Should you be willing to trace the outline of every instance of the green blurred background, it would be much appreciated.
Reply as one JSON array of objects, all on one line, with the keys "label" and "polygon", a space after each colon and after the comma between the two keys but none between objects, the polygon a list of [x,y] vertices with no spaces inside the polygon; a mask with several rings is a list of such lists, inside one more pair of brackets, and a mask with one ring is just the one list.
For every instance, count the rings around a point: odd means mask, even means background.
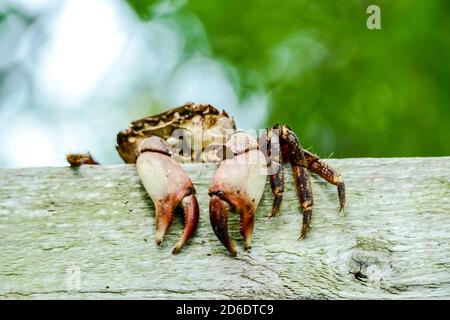
[{"label": "green blurred background", "polygon": [[[5,1],[0,8],[0,45],[10,45],[13,49],[0,48],[0,124],[5,123],[0,150],[0,166],[55,165],[64,164],[64,153],[89,150],[105,163],[120,163],[114,149],[115,133],[135,118],[161,111],[186,101],[207,102],[225,109],[234,115],[240,127],[262,128],[279,122],[288,124],[299,136],[304,146],[325,157],[449,156],[450,84],[450,2],[414,0],[380,1],[346,0],[342,1],[272,0],[220,1],[216,0],[174,1],[131,0],[127,1],[37,1],[45,5],[31,7],[29,1]],[[40,137],[42,141],[36,143],[36,154],[52,154],[37,161],[25,161],[17,146]],[[373,3],[381,8],[381,30],[368,30],[366,8]],[[72,20],[70,28],[57,24]],[[19,25],[22,31],[11,37]],[[14,125],[17,118],[23,124],[18,127]],[[102,65],[97,74],[90,74]]]}]

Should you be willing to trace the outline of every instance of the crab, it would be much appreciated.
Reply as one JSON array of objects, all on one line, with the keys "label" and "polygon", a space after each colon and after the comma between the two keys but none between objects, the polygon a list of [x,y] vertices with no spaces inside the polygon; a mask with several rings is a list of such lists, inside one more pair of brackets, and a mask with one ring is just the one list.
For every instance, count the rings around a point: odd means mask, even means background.
[{"label": "crab", "polygon": [[[180,238],[173,249],[173,253],[179,252],[195,232],[199,219],[199,208],[194,185],[180,163],[192,162],[213,163],[218,164],[209,189],[210,202],[209,206],[210,222],[215,234],[222,244],[235,257],[237,253],[236,247],[228,232],[228,217],[230,212],[240,213],[240,232],[243,238],[245,251],[251,247],[251,238],[253,233],[255,212],[262,197],[268,175],[274,198],[270,218],[276,216],[282,204],[284,185],[284,163],[290,163],[303,216],[299,239],[304,239],[310,227],[313,205],[313,198],[309,171],[313,172],[337,187],[340,211],[345,207],[345,185],[341,175],[316,156],[302,147],[295,133],[286,125],[277,125],[263,130],[259,138],[237,128],[234,121],[225,111],[220,111],[208,104],[189,103],[156,115],[133,121],[130,127],[118,133],[116,149],[124,162],[136,164],[137,172],[146,191],[155,205],[156,225],[155,242],[160,245],[173,220],[176,207],[182,208],[184,219],[184,227]],[[70,154],[66,158],[73,167],[85,164],[98,164],[89,154],[83,155]]]}]

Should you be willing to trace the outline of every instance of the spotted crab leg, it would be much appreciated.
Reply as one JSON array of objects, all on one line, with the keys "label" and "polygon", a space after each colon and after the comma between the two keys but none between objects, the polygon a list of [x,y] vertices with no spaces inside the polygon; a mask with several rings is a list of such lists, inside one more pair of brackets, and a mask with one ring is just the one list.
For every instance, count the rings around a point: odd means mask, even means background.
[{"label": "spotted crab leg", "polygon": [[308,171],[305,167],[306,162],[304,152],[300,143],[300,142],[294,132],[287,126],[281,126],[281,134],[283,143],[289,147],[289,158],[291,165],[296,186],[297,194],[301,205],[303,216],[303,221],[299,239],[304,239],[308,231],[309,231],[313,207],[313,199],[310,175]]},{"label": "spotted crab leg", "polygon": [[322,178],[328,182],[336,186],[337,187],[340,206],[340,212],[345,206],[345,185],[342,176],[336,170],[332,168],[315,155],[305,150],[303,150],[307,165],[308,169],[313,172],[317,174]]},{"label": "spotted crab leg", "polygon": [[274,133],[274,129],[269,129],[271,130],[266,130],[260,138],[259,146],[265,146],[264,150],[267,158],[267,162],[269,166],[269,170],[268,171],[271,190],[274,196],[272,208],[272,212],[270,218],[274,217],[278,214],[283,199],[284,187],[284,173],[283,160],[281,146],[280,142],[280,138],[278,134]]},{"label": "spotted crab leg", "polygon": [[140,177],[144,187],[154,203],[156,214],[156,233],[155,238],[157,245],[161,244],[165,235],[173,220],[174,212],[175,208],[179,206],[183,207],[184,221],[184,228],[180,239],[173,249],[173,253],[178,252],[194,233],[197,227],[199,219],[199,208],[195,194],[195,190],[191,180],[179,164],[171,158],[171,148],[166,141],[156,136],[152,136],[143,140],[138,149],[139,153],[136,163],[137,172]]},{"label": "spotted crab leg", "polygon": [[304,239],[310,227],[313,208],[313,199],[311,181],[308,170],[317,174],[328,182],[337,186],[341,211],[345,205],[345,186],[341,175],[316,156],[303,149],[300,142],[294,132],[288,126],[277,124],[260,137],[260,144],[267,143],[267,154],[269,163],[280,170],[271,173],[270,179],[272,191],[275,197],[273,203],[272,216],[278,212],[282,197],[284,180],[284,176],[282,163],[290,162],[292,169],[294,178],[296,185],[297,195],[300,201],[303,215],[303,222],[299,239]]},{"label": "spotted crab leg", "polygon": [[244,240],[244,247],[246,250],[250,248],[254,224],[254,219],[255,211],[263,194],[267,171],[267,166],[264,154],[258,150],[258,145],[256,139],[242,132],[236,132],[230,137],[225,146],[228,152],[234,155],[229,159],[224,160],[219,166],[214,176],[209,189],[210,201],[210,222],[217,237],[234,257],[237,253],[236,248],[228,232],[228,215],[231,210],[240,214],[240,232]]}]

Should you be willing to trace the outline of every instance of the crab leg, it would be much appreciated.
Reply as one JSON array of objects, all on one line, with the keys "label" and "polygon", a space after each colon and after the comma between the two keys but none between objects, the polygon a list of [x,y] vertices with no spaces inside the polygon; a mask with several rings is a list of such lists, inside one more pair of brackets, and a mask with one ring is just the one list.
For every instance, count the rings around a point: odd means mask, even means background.
[{"label": "crab leg", "polygon": [[309,229],[312,214],[313,200],[310,176],[308,170],[304,167],[306,162],[304,152],[300,143],[296,135],[286,126],[281,126],[281,132],[283,143],[289,147],[289,157],[296,185],[297,193],[302,208],[303,218],[302,228],[299,239],[304,239]]},{"label": "crab leg", "polygon": [[308,172],[306,168],[296,165],[292,165],[292,168],[297,190],[297,194],[301,204],[303,215],[303,221],[301,233],[299,239],[304,239],[309,229],[312,214],[313,200],[311,185],[311,180],[310,180]]},{"label": "crab leg", "polygon": [[[304,239],[309,229],[312,214],[313,200],[310,177],[308,169],[317,174],[327,181],[337,186],[341,211],[345,204],[345,186],[341,175],[324,163],[316,156],[303,149],[295,133],[287,126],[276,124],[273,128],[268,130],[266,140],[269,144],[273,138],[277,136],[277,144],[271,144],[266,154],[271,155],[273,149],[278,152],[278,157],[281,153],[282,162],[279,158],[274,158],[273,155],[269,157],[269,161],[277,163],[281,163],[290,162],[291,164],[296,185],[297,193],[302,208],[303,218],[302,230],[299,238]],[[273,212],[277,212],[279,205],[276,201],[281,189],[277,186],[281,183],[271,183],[272,191],[275,196],[273,207]],[[281,172],[279,172],[271,176],[271,181],[276,182],[280,180],[279,176],[283,177]]]},{"label": "crab leg", "polygon": [[284,190],[284,167],[280,164],[280,168],[277,173],[270,176],[270,182],[272,193],[274,194],[274,198],[272,208],[272,213],[270,217],[271,218],[277,215],[279,211],[282,202],[282,198]]},{"label": "crab leg", "polygon": [[211,197],[210,206],[210,221],[216,235],[221,242],[229,251],[232,255],[236,255],[236,248],[228,233],[228,216],[230,210],[240,214],[240,232],[244,240],[244,246],[246,250],[250,248],[254,224],[254,215],[263,193],[267,173],[266,160],[264,154],[257,149],[257,143],[254,138],[244,133],[239,132],[232,135],[226,144],[226,148],[234,154],[233,158],[223,161],[219,166],[213,178],[209,191]]},{"label": "crab leg", "polygon": [[99,163],[93,159],[93,158],[90,153],[86,153],[88,154],[67,154],[66,158],[69,163],[72,167],[78,167],[82,165],[99,165]]},{"label": "crab leg", "polygon": [[157,245],[161,244],[165,235],[173,220],[174,212],[175,208],[181,205],[183,209],[185,223],[183,232],[181,237],[174,248],[173,253],[178,252],[181,248],[189,239],[195,231],[199,220],[199,210],[194,188],[191,180],[179,164],[171,158],[171,150],[169,145],[162,139],[155,136],[143,140],[139,146],[139,155],[136,162],[136,166],[138,173],[145,188],[155,205],[156,217],[156,233],[155,238]]},{"label": "crab leg", "polygon": [[279,211],[282,202],[284,189],[284,171],[282,155],[280,142],[279,135],[272,129],[266,130],[266,134],[264,134],[260,139],[260,145],[267,145],[266,151],[268,162],[270,165],[269,179],[272,193],[273,193],[274,197],[272,208],[272,212],[270,218],[276,216]]},{"label": "crab leg", "polygon": [[305,150],[303,150],[308,168],[308,169],[317,174],[325,180],[333,185],[337,186],[340,205],[340,212],[345,206],[345,185],[342,177],[339,173],[322,161],[318,157],[311,153]]}]

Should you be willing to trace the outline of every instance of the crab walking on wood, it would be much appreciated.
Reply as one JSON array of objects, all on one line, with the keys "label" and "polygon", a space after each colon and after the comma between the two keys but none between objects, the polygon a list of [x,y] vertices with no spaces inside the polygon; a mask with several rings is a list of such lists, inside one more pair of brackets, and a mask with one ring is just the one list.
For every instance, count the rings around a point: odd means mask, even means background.
[{"label": "crab walking on wood", "polygon": [[171,158],[171,148],[163,138],[155,136],[143,140],[138,147],[138,155],[136,163],[137,172],[141,179],[143,185],[155,205],[156,221],[156,232],[155,239],[157,244],[160,245],[166,232],[173,221],[174,213],[175,208],[181,204],[183,208],[184,218],[184,229],[181,237],[173,249],[173,253],[178,252],[194,233],[197,227],[199,219],[199,208],[195,194],[195,190],[191,180],[178,163]]},{"label": "crab walking on wood", "polygon": [[[171,109],[163,113],[133,121],[130,127],[118,133],[116,150],[126,163],[135,163],[145,189],[155,204],[156,214],[156,243],[160,244],[173,219],[174,210],[178,205],[183,207],[185,222],[183,233],[173,252],[178,252],[194,233],[199,219],[199,210],[192,182],[178,162],[211,162],[220,163],[209,190],[210,198],[210,220],[215,233],[221,242],[234,256],[238,252],[228,233],[228,212],[233,211],[239,213],[241,218],[240,231],[244,239],[244,248],[249,249],[253,230],[255,212],[262,195],[267,175],[269,175],[271,189],[274,196],[271,218],[280,211],[284,188],[284,163],[290,163],[292,167],[303,217],[300,239],[304,239],[308,232],[312,215],[313,199],[309,172],[313,172],[337,187],[341,211],[345,204],[345,185],[341,175],[313,154],[303,149],[296,135],[288,126],[277,124],[271,128],[265,129],[258,142],[251,136],[237,130],[234,121],[225,111],[221,112],[209,104],[188,103],[180,107]],[[72,154],[66,158],[72,166],[88,164],[99,164],[88,154],[80,155]],[[222,156],[218,155],[218,150],[224,151]]]}]

